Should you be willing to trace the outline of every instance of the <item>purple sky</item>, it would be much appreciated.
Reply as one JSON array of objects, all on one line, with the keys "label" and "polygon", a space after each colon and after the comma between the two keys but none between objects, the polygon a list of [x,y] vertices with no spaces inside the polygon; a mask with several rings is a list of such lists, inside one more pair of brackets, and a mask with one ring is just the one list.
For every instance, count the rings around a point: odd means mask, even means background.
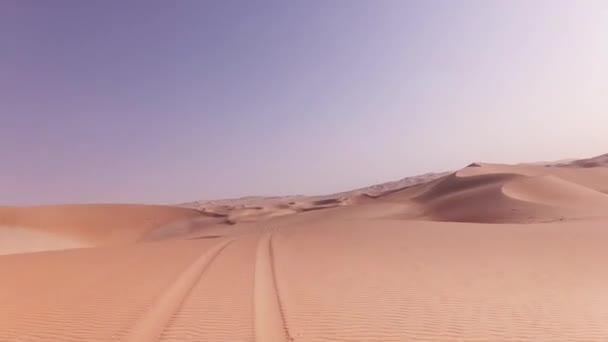
[{"label": "purple sky", "polygon": [[166,203],[257,194],[313,194],[346,190],[426,172],[459,168],[472,161],[515,162],[591,156],[608,152],[608,4],[604,1],[337,1],[45,1],[3,0],[0,9],[0,204],[36,204],[78,202],[129,202]]}]

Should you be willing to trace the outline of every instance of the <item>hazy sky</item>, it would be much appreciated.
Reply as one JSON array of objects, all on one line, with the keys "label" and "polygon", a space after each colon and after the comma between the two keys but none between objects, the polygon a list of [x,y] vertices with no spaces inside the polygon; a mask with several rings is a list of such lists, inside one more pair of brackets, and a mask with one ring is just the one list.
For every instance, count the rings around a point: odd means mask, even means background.
[{"label": "hazy sky", "polygon": [[136,202],[165,203],[256,194],[313,194],[346,190],[426,172],[459,168],[473,161],[516,162],[591,156],[608,152],[608,1],[376,1],[229,1],[84,1],[2,0],[0,4],[0,204],[35,204],[77,202]]}]

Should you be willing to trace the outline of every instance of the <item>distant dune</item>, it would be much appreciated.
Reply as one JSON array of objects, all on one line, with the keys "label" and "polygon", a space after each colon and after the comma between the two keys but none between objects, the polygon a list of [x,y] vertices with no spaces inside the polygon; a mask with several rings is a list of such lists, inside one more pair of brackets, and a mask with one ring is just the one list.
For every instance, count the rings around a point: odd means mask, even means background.
[{"label": "distant dune", "polygon": [[608,154],[593,158],[554,163],[505,165],[476,162],[454,172],[433,173],[326,196],[253,197],[193,202],[177,206],[114,204],[0,208],[0,304],[0,341],[199,341],[608,341],[608,274],[605,270],[608,253]]},{"label": "distant dune", "polygon": [[603,155],[591,158],[578,160],[568,163],[565,164],[565,166],[578,167],[593,167],[604,166],[602,167],[608,166],[608,154],[603,154]]}]

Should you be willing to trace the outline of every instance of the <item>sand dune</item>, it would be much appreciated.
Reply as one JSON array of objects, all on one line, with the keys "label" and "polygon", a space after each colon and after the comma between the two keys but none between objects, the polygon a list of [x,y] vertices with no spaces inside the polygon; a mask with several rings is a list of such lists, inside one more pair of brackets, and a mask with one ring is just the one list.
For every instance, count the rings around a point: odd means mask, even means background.
[{"label": "sand dune", "polygon": [[591,167],[608,166],[608,154],[605,154],[591,158],[577,160],[567,163],[564,164],[564,166],[577,167],[584,167],[586,168]]},{"label": "sand dune", "polygon": [[494,223],[524,223],[543,222],[569,219],[608,216],[608,196],[603,192],[608,179],[608,169],[582,169],[575,172],[571,169],[530,165],[514,165],[474,164],[445,177],[421,185],[387,193],[378,197],[376,202],[407,203],[416,210],[408,210],[411,215],[404,214],[399,217],[410,219],[461,222]]},{"label": "sand dune", "polygon": [[463,177],[455,174],[436,184],[420,195],[415,197],[414,201],[424,208],[423,215],[417,219],[459,222],[499,223],[522,222],[531,222],[535,220],[546,220],[555,219],[547,207],[534,203],[526,203],[505,195],[502,189],[506,183],[513,181],[518,176],[511,174],[492,174]]},{"label": "sand dune", "polygon": [[92,245],[99,245],[131,242],[136,241],[153,229],[166,224],[180,220],[186,220],[200,216],[199,212],[195,210],[164,206],[134,205],[107,205],[74,205],[27,207],[0,207],[0,225],[18,227],[31,230],[35,230],[80,240]]},{"label": "sand dune", "polygon": [[551,166],[523,164],[509,165],[474,163],[456,172],[427,175],[357,190],[324,196],[259,197],[190,203],[185,207],[133,205],[79,205],[0,209],[0,322],[0,341],[281,341],[608,341],[608,273],[604,264],[608,257],[608,167],[573,165]]}]

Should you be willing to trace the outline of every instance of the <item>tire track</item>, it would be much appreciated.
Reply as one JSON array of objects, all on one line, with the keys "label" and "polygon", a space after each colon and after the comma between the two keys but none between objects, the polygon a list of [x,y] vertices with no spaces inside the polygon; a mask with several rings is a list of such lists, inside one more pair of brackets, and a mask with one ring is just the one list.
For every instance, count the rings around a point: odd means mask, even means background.
[{"label": "tire track", "polygon": [[280,342],[293,341],[289,333],[286,322],[284,310],[279,293],[274,260],[273,239],[273,232],[263,234],[259,241],[257,250],[255,280],[254,305],[255,333],[256,341],[261,342]]},{"label": "tire track", "polygon": [[144,342],[157,341],[161,335],[171,318],[178,310],[189,293],[196,284],[209,265],[233,240],[228,240],[216,244],[204,253],[187,268],[177,278],[162,294],[156,301],[136,322],[131,329],[122,340],[124,342]]}]

